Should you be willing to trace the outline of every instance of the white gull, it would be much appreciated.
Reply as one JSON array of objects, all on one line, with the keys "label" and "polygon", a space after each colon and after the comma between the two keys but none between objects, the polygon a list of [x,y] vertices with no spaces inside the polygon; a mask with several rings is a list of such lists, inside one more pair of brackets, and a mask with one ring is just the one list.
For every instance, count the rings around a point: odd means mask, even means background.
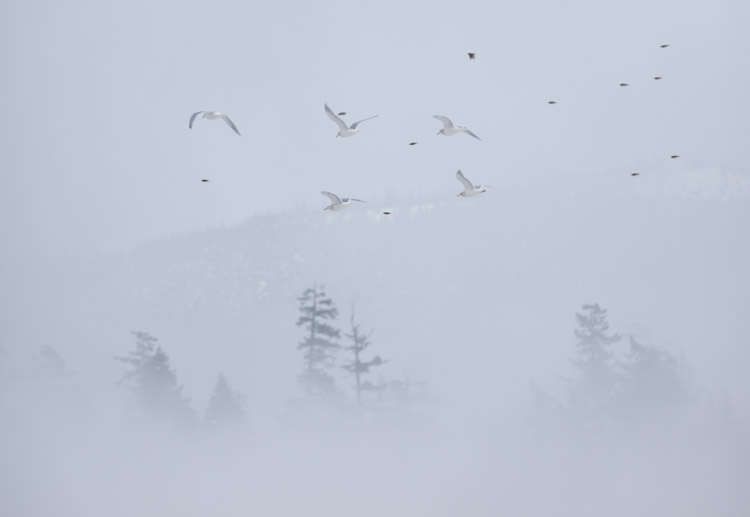
[{"label": "white gull", "polygon": [[355,135],[360,131],[357,128],[360,123],[374,118],[378,116],[377,115],[364,119],[355,122],[349,126],[338,116],[332,111],[326,103],[324,106],[326,112],[329,118],[333,121],[339,126],[340,130],[336,137],[349,137]]},{"label": "white gull", "polygon": [[358,199],[350,198],[342,198],[332,193],[325,191],[321,191],[321,194],[327,196],[331,201],[331,205],[327,206],[324,210],[339,211],[349,207],[354,201],[363,203],[367,202]]},{"label": "white gull", "polygon": [[209,111],[200,111],[192,114],[189,121],[189,128],[192,129],[194,121],[198,115],[203,114],[201,118],[205,118],[211,120],[222,118],[237,134],[241,136],[237,128],[234,123],[230,120],[228,116],[224,114],[219,112]]},{"label": "white gull", "polygon": [[473,197],[485,192],[489,186],[487,185],[475,185],[464,176],[461,170],[458,170],[456,174],[456,178],[463,184],[465,188],[462,192],[457,195],[457,197]]},{"label": "white gull", "polygon": [[475,134],[466,127],[459,126],[455,126],[450,119],[444,116],[438,115],[434,115],[433,117],[441,121],[444,125],[443,129],[439,130],[438,134],[442,134],[446,136],[452,136],[463,132],[468,134],[476,139],[483,140]]}]

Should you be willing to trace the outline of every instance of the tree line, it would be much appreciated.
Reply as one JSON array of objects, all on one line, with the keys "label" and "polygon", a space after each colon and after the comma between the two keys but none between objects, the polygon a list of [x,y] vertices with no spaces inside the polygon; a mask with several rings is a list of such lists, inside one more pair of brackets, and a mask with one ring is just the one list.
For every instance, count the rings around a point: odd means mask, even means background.
[{"label": "tree line", "polygon": [[[573,422],[590,427],[609,425],[633,425],[665,421],[695,402],[696,394],[683,359],[663,349],[628,338],[626,347],[620,346],[625,340],[621,334],[610,331],[607,310],[596,304],[585,304],[575,316],[575,339],[571,361],[573,375],[566,379],[566,395],[559,399],[532,385],[532,421],[544,426],[552,420]],[[352,305],[346,332],[335,326],[340,311],[321,285],[314,285],[299,296],[299,316],[296,322],[303,336],[296,346],[300,353],[299,395],[287,404],[285,416],[292,418],[329,418],[335,415],[374,419],[406,419],[419,416],[425,393],[424,386],[407,379],[386,381],[380,375],[376,381],[373,374],[388,361],[371,352],[373,331],[364,330],[357,320]],[[244,428],[250,420],[244,397],[232,387],[225,375],[218,375],[208,405],[200,415],[185,395],[169,357],[156,338],[147,332],[133,332],[135,346],[128,354],[113,358],[125,366],[125,370],[116,383],[129,391],[131,416],[144,421],[155,422],[185,430]],[[8,353],[0,347],[0,400],[7,402],[12,382],[30,380],[37,393],[55,393],[49,407],[83,404],[84,398],[71,382],[74,375],[53,347],[45,344],[34,357],[34,374],[18,376],[11,371]],[[337,384],[338,372],[351,380],[344,389]],[[720,402],[728,408],[728,399]]]},{"label": "tree line", "polygon": [[689,372],[683,359],[664,349],[642,343],[632,336],[628,337],[626,348],[618,346],[624,341],[623,335],[610,331],[607,311],[598,304],[583,304],[581,312],[576,313],[574,353],[571,362],[575,375],[566,379],[566,396],[561,399],[553,397],[532,385],[533,417],[537,424],[547,425],[552,417],[558,422],[567,422],[591,428],[634,426],[645,424],[666,423],[697,401]]}]

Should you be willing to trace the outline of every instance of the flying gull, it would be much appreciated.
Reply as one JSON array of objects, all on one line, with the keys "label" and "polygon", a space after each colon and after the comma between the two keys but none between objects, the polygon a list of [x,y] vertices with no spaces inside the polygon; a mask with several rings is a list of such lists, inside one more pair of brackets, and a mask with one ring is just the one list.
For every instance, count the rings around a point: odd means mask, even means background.
[{"label": "flying gull", "polygon": [[330,205],[323,209],[326,210],[339,211],[347,208],[355,201],[363,203],[367,202],[358,199],[350,198],[342,198],[332,193],[325,191],[321,191],[321,194],[328,197],[331,201],[331,205]]},{"label": "flying gull", "polygon": [[475,185],[464,176],[461,170],[457,170],[456,177],[464,186],[464,191],[458,194],[457,197],[473,197],[485,192],[489,186],[483,185]]},{"label": "flying gull", "polygon": [[339,126],[340,130],[336,137],[349,137],[355,135],[360,131],[357,128],[360,123],[374,118],[378,116],[377,115],[355,122],[349,126],[338,116],[332,111],[326,103],[324,106],[326,112],[330,119],[336,123]]},{"label": "flying gull", "polygon": [[455,126],[450,119],[444,116],[438,115],[434,115],[433,117],[441,121],[444,125],[443,129],[439,130],[438,134],[442,134],[446,136],[452,136],[464,132],[477,139],[481,140],[482,139],[465,127],[459,126]]},{"label": "flying gull", "polygon": [[201,118],[205,118],[211,120],[220,118],[224,120],[237,134],[241,136],[237,128],[234,123],[230,120],[228,116],[224,114],[219,112],[207,111],[200,111],[192,114],[189,121],[189,128],[192,129],[194,121],[198,115],[203,114]]}]

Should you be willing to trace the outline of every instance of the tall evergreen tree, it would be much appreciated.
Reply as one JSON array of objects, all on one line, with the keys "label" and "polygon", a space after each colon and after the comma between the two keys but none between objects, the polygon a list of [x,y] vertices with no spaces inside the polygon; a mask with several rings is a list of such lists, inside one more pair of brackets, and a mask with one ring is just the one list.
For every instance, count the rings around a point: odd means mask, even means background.
[{"label": "tall evergreen tree", "polygon": [[331,365],[335,353],[340,347],[336,340],[340,338],[340,331],[325,320],[334,320],[338,316],[338,311],[330,298],[328,298],[322,286],[314,285],[303,293],[298,299],[300,303],[299,308],[300,316],[296,324],[305,328],[306,334],[304,338],[298,345],[298,349],[303,350],[305,365],[301,378],[308,396],[323,396],[335,394],[334,378],[325,369]]},{"label": "tall evergreen tree", "polygon": [[661,419],[667,417],[673,410],[689,401],[690,397],[682,361],[665,350],[641,344],[631,337],[630,342],[630,349],[625,362],[619,363],[624,371],[617,406],[621,416],[631,421]]},{"label": "tall evergreen tree", "polygon": [[609,327],[606,310],[601,308],[598,304],[587,304],[582,306],[583,313],[576,313],[577,326],[575,330],[576,342],[576,355],[573,359],[573,363],[581,375],[573,385],[572,402],[574,407],[592,414],[600,413],[604,411],[614,395],[617,384],[617,374],[614,368],[611,346],[621,339],[620,334],[609,334]]},{"label": "tall evergreen tree", "polygon": [[219,374],[218,378],[210,399],[205,416],[205,421],[207,425],[213,428],[228,428],[241,425],[246,422],[246,416],[241,395],[232,389],[223,374]]},{"label": "tall evergreen tree", "polygon": [[182,386],[178,384],[176,375],[171,367],[168,355],[157,345],[158,339],[145,332],[133,332],[136,339],[135,350],[130,352],[127,357],[116,357],[115,359],[131,365],[131,370],[125,373],[118,383],[129,383],[139,407],[146,416],[156,419],[169,422],[180,427],[188,428],[193,426],[195,422],[195,415],[190,406],[189,401],[182,393]]},{"label": "tall evergreen tree", "polygon": [[355,387],[357,410],[361,412],[362,404],[362,393],[365,391],[375,391],[379,389],[378,386],[362,379],[363,375],[369,373],[371,367],[382,365],[384,362],[378,355],[368,361],[363,360],[361,353],[371,345],[370,338],[372,333],[366,334],[360,330],[360,325],[355,322],[355,313],[353,305],[350,319],[351,331],[345,335],[351,340],[351,346],[346,347],[346,350],[352,351],[353,356],[352,360],[343,365],[343,368],[353,374],[355,378]]}]

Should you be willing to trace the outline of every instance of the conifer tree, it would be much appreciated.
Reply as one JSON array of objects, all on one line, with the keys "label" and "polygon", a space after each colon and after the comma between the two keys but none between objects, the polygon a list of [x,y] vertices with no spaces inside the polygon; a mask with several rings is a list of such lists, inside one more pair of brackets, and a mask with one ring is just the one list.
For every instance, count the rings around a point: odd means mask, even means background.
[{"label": "conifer tree", "polygon": [[205,421],[208,426],[214,428],[227,428],[244,424],[246,421],[246,416],[241,395],[232,389],[223,374],[219,374],[218,378],[210,399],[205,416]]},{"label": "conifer tree", "polygon": [[308,397],[331,395],[336,392],[333,378],[325,369],[331,365],[335,353],[340,347],[336,340],[340,338],[340,331],[325,320],[334,320],[338,316],[338,311],[330,298],[328,298],[322,286],[314,285],[303,293],[298,299],[300,303],[299,308],[300,316],[296,324],[305,328],[306,334],[304,338],[298,345],[298,349],[304,351],[304,360],[305,364],[301,379]]},{"label": "conifer tree", "polygon": [[343,365],[343,368],[353,374],[355,378],[355,387],[357,410],[361,412],[362,404],[362,393],[365,391],[375,391],[379,389],[378,386],[362,379],[363,375],[369,373],[371,367],[382,365],[384,362],[378,355],[368,361],[363,360],[361,353],[371,345],[370,338],[372,333],[366,334],[360,330],[360,325],[355,322],[355,314],[353,306],[350,320],[351,326],[351,332],[345,335],[351,340],[351,346],[346,347],[346,350],[352,351],[353,359],[349,362]]},{"label": "conifer tree", "polygon": [[187,428],[192,427],[195,422],[195,415],[189,404],[189,400],[182,395],[182,386],[178,385],[176,373],[171,368],[168,355],[157,345],[158,339],[145,332],[134,332],[136,343],[135,350],[130,352],[128,356],[114,358],[131,366],[131,370],[125,373],[118,383],[128,383],[135,396],[136,402],[144,415],[182,427]]},{"label": "conifer tree", "polygon": [[618,407],[621,416],[631,421],[661,419],[666,417],[676,408],[688,402],[690,398],[682,362],[678,358],[666,351],[656,347],[641,344],[631,337],[630,342],[630,349],[625,362],[620,363],[623,373],[620,391],[618,395]]},{"label": "conifer tree", "polygon": [[611,346],[621,339],[620,334],[609,334],[609,326],[607,318],[607,311],[596,304],[587,304],[582,306],[583,313],[576,313],[577,326],[575,330],[576,342],[576,355],[573,359],[573,365],[580,371],[580,376],[573,386],[572,403],[578,409],[593,414],[600,414],[605,410],[614,395],[618,379],[614,367]]}]

